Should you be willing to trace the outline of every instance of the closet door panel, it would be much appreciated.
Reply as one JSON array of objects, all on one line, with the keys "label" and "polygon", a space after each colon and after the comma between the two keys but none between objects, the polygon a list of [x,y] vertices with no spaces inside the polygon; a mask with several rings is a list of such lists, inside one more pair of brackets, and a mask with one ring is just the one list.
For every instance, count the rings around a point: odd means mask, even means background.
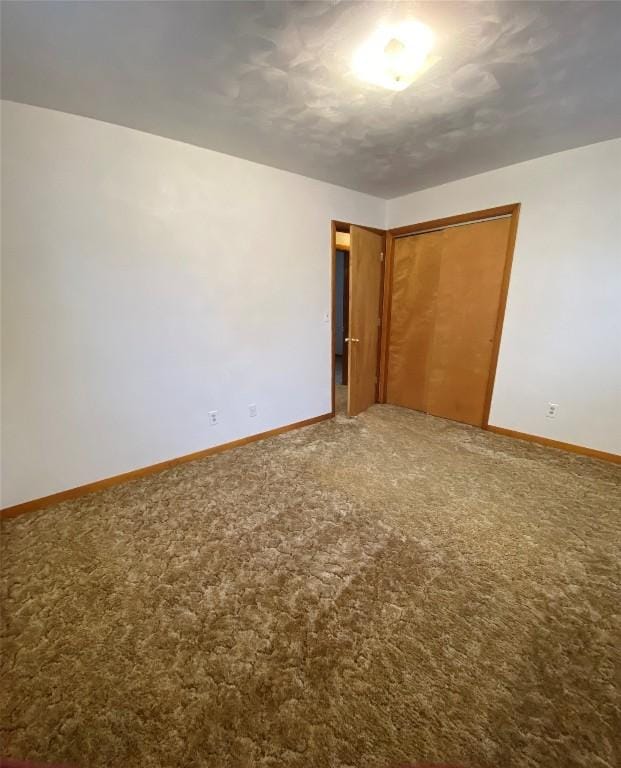
[{"label": "closet door panel", "polygon": [[394,242],[392,292],[387,379],[387,402],[417,410],[426,411],[428,371],[433,339],[435,312],[444,232],[438,231],[399,239]]},{"label": "closet door panel", "polygon": [[479,426],[483,424],[487,389],[506,258],[510,219],[502,218],[444,229],[442,260],[437,292],[434,333],[427,380],[427,412],[434,415]]}]

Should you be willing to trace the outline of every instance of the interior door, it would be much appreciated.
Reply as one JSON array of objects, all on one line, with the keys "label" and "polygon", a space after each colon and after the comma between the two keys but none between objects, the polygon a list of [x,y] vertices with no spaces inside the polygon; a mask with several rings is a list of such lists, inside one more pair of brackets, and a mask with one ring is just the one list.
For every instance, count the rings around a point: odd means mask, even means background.
[{"label": "interior door", "polygon": [[349,273],[348,373],[348,416],[354,416],[360,413],[376,402],[377,386],[379,328],[384,239],[381,235],[361,227],[351,226]]}]

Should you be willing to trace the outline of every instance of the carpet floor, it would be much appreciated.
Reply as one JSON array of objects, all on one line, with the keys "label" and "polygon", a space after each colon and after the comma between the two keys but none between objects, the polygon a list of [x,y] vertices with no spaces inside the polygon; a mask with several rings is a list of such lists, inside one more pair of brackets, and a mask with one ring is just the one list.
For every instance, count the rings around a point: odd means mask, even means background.
[{"label": "carpet floor", "polygon": [[343,416],[3,523],[2,751],[5,755],[93,768],[283,768],[385,768],[412,762],[439,762],[479,768],[617,768],[621,763],[621,471],[614,465],[543,448],[391,406],[375,406],[355,420]]}]

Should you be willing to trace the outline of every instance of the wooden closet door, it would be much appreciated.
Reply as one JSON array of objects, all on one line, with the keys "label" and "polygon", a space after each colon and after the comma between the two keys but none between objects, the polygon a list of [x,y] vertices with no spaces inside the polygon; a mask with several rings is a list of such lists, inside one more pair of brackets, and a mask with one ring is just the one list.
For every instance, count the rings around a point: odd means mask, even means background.
[{"label": "wooden closet door", "polygon": [[432,352],[428,372],[427,413],[478,426],[483,425],[496,327],[498,317],[511,218],[501,218],[448,228],[444,232],[441,266],[437,292]]},{"label": "wooden closet door", "polygon": [[438,287],[444,238],[444,230],[396,239],[393,250],[392,291],[387,378],[387,402],[421,411],[427,411],[427,389],[434,331]]}]

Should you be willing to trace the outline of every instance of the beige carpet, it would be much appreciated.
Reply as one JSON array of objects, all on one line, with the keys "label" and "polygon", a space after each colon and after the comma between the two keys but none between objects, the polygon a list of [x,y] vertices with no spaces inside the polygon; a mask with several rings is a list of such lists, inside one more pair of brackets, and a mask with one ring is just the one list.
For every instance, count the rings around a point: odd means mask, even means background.
[{"label": "beige carpet", "polygon": [[11,756],[72,763],[87,768],[213,767],[382,768],[410,761],[439,761],[473,767],[617,768],[621,763],[621,571],[621,475],[619,467],[542,448],[390,406],[376,406],[354,421],[342,417],[4,523],[3,531],[4,612],[2,686],[3,752]]}]

